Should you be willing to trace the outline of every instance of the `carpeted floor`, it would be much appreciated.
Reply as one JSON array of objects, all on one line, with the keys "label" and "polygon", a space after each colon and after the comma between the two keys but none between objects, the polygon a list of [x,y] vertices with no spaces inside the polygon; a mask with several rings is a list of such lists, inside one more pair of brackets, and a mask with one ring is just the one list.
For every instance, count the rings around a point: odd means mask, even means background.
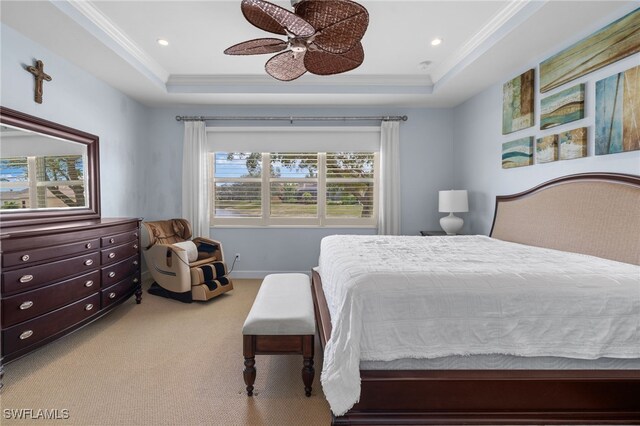
[{"label": "carpeted floor", "polygon": [[[144,293],[142,305],[135,305],[134,297],[100,320],[29,355],[5,366],[4,387],[0,396],[0,424],[155,425],[163,424],[184,425],[326,425],[330,423],[329,409],[320,387],[321,351],[316,340],[316,374],[311,398],[305,398],[301,376],[302,356],[256,356],[256,395],[250,399],[244,392],[241,327],[259,288],[260,280],[234,280],[234,290],[206,303],[185,304]],[[68,418],[59,420],[15,420],[7,413],[21,409],[32,409],[34,416],[39,409],[58,410],[61,418],[68,409]]]}]

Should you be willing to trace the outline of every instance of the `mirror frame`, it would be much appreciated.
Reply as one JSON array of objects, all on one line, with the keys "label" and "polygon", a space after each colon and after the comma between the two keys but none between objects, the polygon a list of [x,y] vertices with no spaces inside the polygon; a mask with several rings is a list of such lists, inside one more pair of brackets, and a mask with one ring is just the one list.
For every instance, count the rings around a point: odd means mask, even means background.
[{"label": "mirror frame", "polygon": [[28,225],[100,218],[100,203],[99,140],[98,136],[94,135],[56,123],[0,106],[0,123],[86,145],[88,162],[86,172],[89,179],[88,197],[89,207],[67,210],[33,210],[25,212],[16,211],[11,213],[5,212],[0,212],[0,227],[4,228]]}]

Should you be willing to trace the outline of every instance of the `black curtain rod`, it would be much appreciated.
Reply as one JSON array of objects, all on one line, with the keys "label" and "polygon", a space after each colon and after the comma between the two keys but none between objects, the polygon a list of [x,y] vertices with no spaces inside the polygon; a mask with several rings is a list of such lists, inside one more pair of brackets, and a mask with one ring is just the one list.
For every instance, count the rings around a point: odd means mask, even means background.
[{"label": "black curtain rod", "polygon": [[175,117],[177,121],[211,121],[215,120],[246,121],[289,121],[293,124],[293,121],[407,121],[409,117],[405,116],[365,116],[327,117],[284,116],[206,116],[177,116]]}]

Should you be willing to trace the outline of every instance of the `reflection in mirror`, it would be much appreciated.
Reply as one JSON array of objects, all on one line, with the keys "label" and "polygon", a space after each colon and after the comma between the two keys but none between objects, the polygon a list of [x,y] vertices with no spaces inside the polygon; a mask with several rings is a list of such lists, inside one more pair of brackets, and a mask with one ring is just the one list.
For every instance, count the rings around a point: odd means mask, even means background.
[{"label": "reflection in mirror", "polygon": [[61,222],[94,219],[100,219],[100,203],[99,140],[97,136],[53,122],[0,106],[0,229]]},{"label": "reflection in mirror", "polygon": [[68,209],[88,207],[88,175],[84,172],[87,161],[87,146],[82,144],[2,124],[0,128],[0,137],[2,141],[2,147],[0,151],[0,211],[7,212],[14,210],[27,211],[37,209]]}]

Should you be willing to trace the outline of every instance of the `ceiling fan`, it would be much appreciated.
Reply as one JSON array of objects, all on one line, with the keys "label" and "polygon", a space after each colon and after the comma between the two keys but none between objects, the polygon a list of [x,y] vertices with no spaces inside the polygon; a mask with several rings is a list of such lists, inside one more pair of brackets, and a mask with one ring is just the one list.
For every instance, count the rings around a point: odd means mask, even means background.
[{"label": "ceiling fan", "polygon": [[278,80],[289,81],[296,79],[308,71],[318,75],[332,75],[352,70],[361,65],[364,59],[364,51],[360,42],[367,28],[369,20],[368,12],[362,5],[350,0],[302,0],[294,3],[294,12],[263,0],[242,0],[241,9],[246,19],[255,26],[265,31],[288,36],[286,41],[275,38],[259,38],[237,44],[226,49],[224,53],[230,55],[251,55],[281,52],[267,61],[265,68],[267,73]]}]

